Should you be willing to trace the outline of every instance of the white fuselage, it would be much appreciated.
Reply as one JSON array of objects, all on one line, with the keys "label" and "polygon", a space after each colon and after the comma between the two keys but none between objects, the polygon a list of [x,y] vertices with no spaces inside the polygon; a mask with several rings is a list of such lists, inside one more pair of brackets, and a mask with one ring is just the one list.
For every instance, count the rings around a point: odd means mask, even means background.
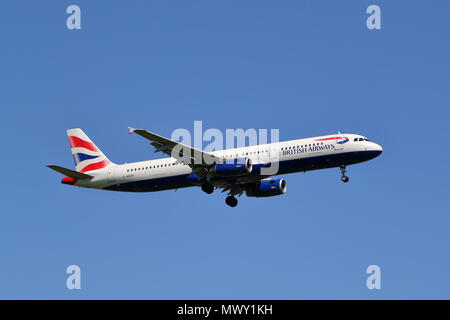
[{"label": "white fuselage", "polygon": [[[243,183],[260,180],[265,177],[280,174],[298,172],[350,165],[373,159],[382,152],[381,146],[368,140],[362,136],[353,134],[338,134],[260,145],[209,152],[217,157],[226,159],[246,158],[250,159],[255,167],[254,174],[233,179],[232,183]],[[129,163],[118,165],[112,164],[102,169],[89,172],[94,178],[89,181],[78,180],[75,185],[83,187],[121,191],[155,191],[199,185],[195,179],[191,166],[177,162],[176,158],[169,157],[160,159]],[[218,187],[223,187],[230,183],[230,179],[212,179],[211,183]],[[266,174],[257,168],[269,165],[278,167],[277,171]]]}]

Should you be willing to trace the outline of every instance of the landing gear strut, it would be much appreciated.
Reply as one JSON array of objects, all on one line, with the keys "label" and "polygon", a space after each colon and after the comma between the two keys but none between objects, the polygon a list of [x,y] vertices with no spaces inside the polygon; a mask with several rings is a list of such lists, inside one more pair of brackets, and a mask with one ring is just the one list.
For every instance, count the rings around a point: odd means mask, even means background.
[{"label": "landing gear strut", "polygon": [[210,194],[214,192],[214,186],[209,183],[204,183],[201,187],[202,191],[206,192],[204,193]]},{"label": "landing gear strut", "polygon": [[346,171],[346,166],[342,165],[341,167],[340,165],[340,170],[342,175],[341,177],[341,181],[345,183],[347,183],[349,181],[349,177],[348,177],[345,175]]},{"label": "landing gear strut", "polygon": [[238,200],[233,196],[228,196],[225,201],[227,205],[231,206],[229,207],[234,207],[238,204]]}]

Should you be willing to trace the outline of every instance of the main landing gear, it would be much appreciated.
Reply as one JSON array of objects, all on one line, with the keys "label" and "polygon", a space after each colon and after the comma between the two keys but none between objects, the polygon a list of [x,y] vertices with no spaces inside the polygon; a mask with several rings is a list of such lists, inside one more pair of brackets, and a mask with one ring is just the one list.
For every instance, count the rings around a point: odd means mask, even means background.
[{"label": "main landing gear", "polygon": [[228,196],[225,201],[227,205],[229,205],[231,207],[236,207],[237,203],[238,205],[238,200],[233,196]]},{"label": "main landing gear", "polygon": [[[226,204],[231,207],[236,207],[238,203],[238,200],[233,196],[235,195],[229,195],[225,200]],[[212,184],[208,183],[204,183],[201,187],[202,191],[208,194],[210,194],[214,192],[214,187]]]},{"label": "main landing gear", "polygon": [[[225,199],[226,204],[231,207],[236,207],[238,203],[238,201],[232,194]],[[208,194],[210,194],[214,192],[214,187],[212,184],[208,183],[204,183],[201,187],[202,191]]]},{"label": "main landing gear", "polygon": [[202,191],[203,191],[208,194],[212,194],[214,191],[214,186],[209,183],[204,183],[201,187]]},{"label": "main landing gear", "polygon": [[342,165],[341,167],[340,165],[340,170],[342,175],[341,177],[341,181],[345,183],[349,182],[349,177],[348,177],[345,175],[346,171],[346,166]]}]

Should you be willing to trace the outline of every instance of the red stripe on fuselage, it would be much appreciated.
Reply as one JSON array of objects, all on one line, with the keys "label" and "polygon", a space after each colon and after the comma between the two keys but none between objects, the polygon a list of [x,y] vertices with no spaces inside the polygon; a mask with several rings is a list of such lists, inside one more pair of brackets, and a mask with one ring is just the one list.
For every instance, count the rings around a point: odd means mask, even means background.
[{"label": "red stripe on fuselage", "polygon": [[73,148],[79,147],[88,149],[89,150],[96,152],[100,152],[99,151],[91,142],[85,141],[75,136],[69,136],[70,147]]},{"label": "red stripe on fuselage", "polygon": [[85,167],[84,168],[79,171],[81,172],[85,172],[94,170],[101,169],[105,167],[109,164],[109,161],[105,160],[103,160],[103,161],[95,163],[90,164]]},{"label": "red stripe on fuselage", "polygon": [[329,137],[331,138],[327,138],[317,139],[313,141],[321,141],[334,140],[341,139],[345,139],[349,140],[348,139],[347,137]]}]

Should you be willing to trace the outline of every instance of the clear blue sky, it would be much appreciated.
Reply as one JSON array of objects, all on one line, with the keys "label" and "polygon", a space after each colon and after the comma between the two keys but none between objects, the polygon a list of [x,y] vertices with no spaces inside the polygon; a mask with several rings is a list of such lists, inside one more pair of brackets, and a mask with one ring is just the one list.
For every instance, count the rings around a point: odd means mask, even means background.
[{"label": "clear blue sky", "polygon": [[[449,173],[448,129],[450,82],[449,1],[203,1],[7,1],[3,1],[0,12],[1,66],[0,79],[3,140],[0,229],[0,298],[94,298],[203,299],[226,298],[285,299],[336,299],[450,298]],[[81,127],[116,164],[158,157],[144,139],[127,133],[127,126],[141,127],[168,136],[177,128],[192,128],[194,120],[202,120],[206,128],[279,128],[282,140],[342,132],[360,133],[383,145],[384,153],[376,160],[349,168],[350,184],[341,183],[338,169],[287,175],[288,193],[282,196],[264,199],[243,198],[234,210],[224,204],[224,194],[207,195],[195,188],[147,194],[129,194],[75,188],[59,184],[61,176],[44,167],[49,163],[73,167],[65,130],[74,127]],[[82,291],[68,291],[65,286],[67,265],[78,264],[82,270]],[[82,31],[66,30],[66,6],[78,3],[82,10]],[[366,27],[366,7],[374,3],[382,8],[382,31],[369,31]],[[382,268],[382,290],[366,289],[366,268],[373,263]]]}]

